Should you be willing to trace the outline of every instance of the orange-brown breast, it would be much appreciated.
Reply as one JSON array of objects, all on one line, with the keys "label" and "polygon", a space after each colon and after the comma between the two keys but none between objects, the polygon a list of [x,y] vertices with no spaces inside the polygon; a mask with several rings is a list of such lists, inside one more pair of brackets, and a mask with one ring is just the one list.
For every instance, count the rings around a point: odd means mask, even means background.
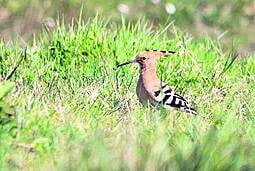
[{"label": "orange-brown breast", "polygon": [[154,106],[158,105],[158,102],[153,98],[154,94],[156,91],[160,90],[160,81],[157,76],[156,74],[156,70],[155,66],[150,66],[152,67],[146,68],[141,69],[139,79],[137,84],[136,91],[139,101],[144,104],[148,104],[148,102]]}]

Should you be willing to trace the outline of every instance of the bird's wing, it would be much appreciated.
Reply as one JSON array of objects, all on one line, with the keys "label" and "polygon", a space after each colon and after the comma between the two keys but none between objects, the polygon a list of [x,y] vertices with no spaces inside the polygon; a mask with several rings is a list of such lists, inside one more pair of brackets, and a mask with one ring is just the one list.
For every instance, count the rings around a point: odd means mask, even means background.
[{"label": "bird's wing", "polygon": [[182,109],[189,113],[194,114],[196,114],[196,110],[190,107],[188,101],[178,94],[174,92],[175,91],[171,88],[165,83],[161,82],[161,88],[158,90],[154,92],[154,97],[153,95],[154,100],[155,100],[160,104],[161,104],[166,108],[172,107]]}]

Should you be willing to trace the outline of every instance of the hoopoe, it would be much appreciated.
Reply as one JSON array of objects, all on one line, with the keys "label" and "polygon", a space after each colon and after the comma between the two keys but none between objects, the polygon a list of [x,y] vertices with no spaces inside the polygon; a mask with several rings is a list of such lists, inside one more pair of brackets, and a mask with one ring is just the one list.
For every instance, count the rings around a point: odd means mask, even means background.
[{"label": "hoopoe", "polygon": [[172,51],[146,50],[137,55],[133,60],[123,63],[117,66],[118,67],[133,63],[138,63],[140,67],[140,75],[138,80],[136,89],[136,93],[140,102],[143,104],[148,104],[148,102],[153,106],[157,107],[158,106],[163,105],[163,107],[169,109],[174,108],[181,109],[189,113],[194,115],[196,114],[196,110],[190,107],[188,101],[178,94],[165,83],[160,80],[157,76],[156,71],[156,61],[161,58],[174,53],[176,53]]}]

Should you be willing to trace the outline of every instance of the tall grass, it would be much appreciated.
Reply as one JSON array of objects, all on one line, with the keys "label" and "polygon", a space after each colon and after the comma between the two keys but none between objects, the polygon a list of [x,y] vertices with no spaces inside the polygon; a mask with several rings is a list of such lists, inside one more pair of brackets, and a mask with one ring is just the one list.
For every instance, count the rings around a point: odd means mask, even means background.
[{"label": "tall grass", "polygon": [[[219,44],[208,37],[195,39],[178,30],[171,24],[158,30],[154,30],[142,20],[134,24],[129,24],[123,20],[121,25],[96,19],[85,23],[80,22],[67,28],[60,24],[57,30],[52,33],[46,32],[40,36],[36,36],[32,44],[26,46],[26,56],[10,79],[16,86],[12,92],[4,99],[5,103],[15,107],[14,118],[0,126],[0,169],[5,170],[26,170],[30,169],[43,170],[53,169],[64,170],[90,170],[94,169],[111,170],[247,170],[253,170],[255,166],[254,132],[255,92],[255,61],[253,57],[239,58],[232,63],[234,56],[229,52],[223,52]],[[138,75],[138,67],[134,65],[120,69],[116,69],[116,64],[130,59],[143,49],[158,49],[175,50],[176,54],[158,62],[158,76],[171,85],[179,92],[189,99],[198,111],[198,116],[190,117],[180,111],[172,111],[158,110],[140,105],[135,94],[135,88]],[[2,80],[10,73],[24,55],[25,47],[20,47],[16,44],[0,42],[0,71]]]}]

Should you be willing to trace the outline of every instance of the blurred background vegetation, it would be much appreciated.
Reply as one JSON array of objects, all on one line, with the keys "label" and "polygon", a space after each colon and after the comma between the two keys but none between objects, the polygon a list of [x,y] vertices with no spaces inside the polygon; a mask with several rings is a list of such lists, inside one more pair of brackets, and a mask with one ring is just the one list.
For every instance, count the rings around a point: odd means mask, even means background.
[{"label": "blurred background vegetation", "polygon": [[11,0],[0,0],[0,38],[6,40],[12,40],[20,36],[24,40],[31,39],[32,35],[37,32],[41,32],[45,27],[54,29],[56,26],[56,20],[60,19],[64,19],[66,24],[71,23],[73,17],[77,19],[81,10],[81,6],[83,6],[82,18],[85,20],[96,15],[103,16],[111,21],[120,22],[121,16],[125,16],[128,20],[133,21],[143,17],[154,26],[165,25],[173,21],[175,26],[194,36],[200,36],[209,35],[214,37],[220,41],[226,48],[231,47],[233,42],[237,47],[239,52],[249,53],[255,51],[255,42],[254,38],[255,30],[255,0],[216,0],[212,1],[206,0],[143,0],[139,1],[135,0],[63,0],[21,0],[17,1]]}]

